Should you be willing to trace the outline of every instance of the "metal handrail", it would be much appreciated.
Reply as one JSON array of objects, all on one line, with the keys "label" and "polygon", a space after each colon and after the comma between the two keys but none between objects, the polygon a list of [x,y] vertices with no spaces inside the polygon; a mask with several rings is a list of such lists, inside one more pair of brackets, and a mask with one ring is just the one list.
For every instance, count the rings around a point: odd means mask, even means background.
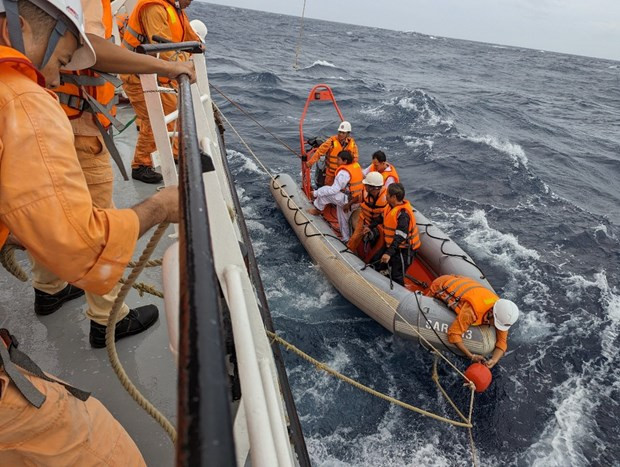
[{"label": "metal handrail", "polygon": [[179,354],[177,466],[236,465],[230,403],[228,378],[224,357],[225,353],[220,315],[222,307],[220,290],[214,265],[209,222],[202,173],[201,160],[189,79],[186,75],[179,78],[179,127],[180,139],[179,162],[180,172],[179,185],[181,220],[179,231],[180,247],[180,323]]}]

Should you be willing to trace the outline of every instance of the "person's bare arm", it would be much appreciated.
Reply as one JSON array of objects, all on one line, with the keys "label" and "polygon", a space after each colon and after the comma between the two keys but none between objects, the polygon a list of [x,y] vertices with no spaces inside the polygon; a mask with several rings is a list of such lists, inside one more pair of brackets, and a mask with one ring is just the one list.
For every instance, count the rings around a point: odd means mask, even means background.
[{"label": "person's bare arm", "polygon": [[165,61],[149,55],[134,53],[123,47],[118,46],[96,35],[88,34],[87,35],[96,53],[97,60],[93,68],[98,71],[109,73],[128,74],[148,74],[155,73],[163,77],[174,79],[178,78],[181,74],[185,74],[189,76],[192,83],[196,78],[193,62],[171,61]]},{"label": "person's bare arm", "polygon": [[179,211],[178,186],[171,186],[163,189],[144,201],[130,208],[135,211],[139,220],[139,238],[152,227],[163,222],[179,223]]}]

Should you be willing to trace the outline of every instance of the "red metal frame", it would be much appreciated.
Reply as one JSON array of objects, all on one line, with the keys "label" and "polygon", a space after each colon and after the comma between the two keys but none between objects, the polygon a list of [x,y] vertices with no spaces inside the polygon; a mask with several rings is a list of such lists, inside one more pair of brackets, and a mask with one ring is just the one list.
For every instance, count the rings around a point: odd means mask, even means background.
[{"label": "red metal frame", "polygon": [[303,130],[303,126],[307,111],[311,102],[316,101],[331,101],[341,121],[345,120],[337,104],[336,100],[330,87],[324,84],[318,84],[312,88],[307,99],[300,119],[299,128],[301,151],[301,156],[302,188],[307,197],[311,200],[311,168],[306,166],[306,162],[316,149],[317,148],[312,148],[308,153],[306,150],[306,145]]}]

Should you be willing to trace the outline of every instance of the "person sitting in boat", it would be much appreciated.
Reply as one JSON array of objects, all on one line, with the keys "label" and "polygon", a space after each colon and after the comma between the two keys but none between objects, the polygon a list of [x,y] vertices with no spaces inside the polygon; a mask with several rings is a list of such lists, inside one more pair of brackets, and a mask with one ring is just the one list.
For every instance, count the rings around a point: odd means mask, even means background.
[{"label": "person sitting in boat", "polygon": [[385,187],[387,188],[390,184],[399,182],[399,176],[394,166],[387,162],[386,154],[383,151],[379,150],[372,154],[372,163],[362,172],[366,175],[372,172],[377,172],[382,175]]},{"label": "person sitting in boat", "polygon": [[[131,12],[123,37],[122,46],[134,52],[139,45],[154,42],[152,38],[158,36],[171,42],[201,41],[191,26],[185,10],[193,0],[139,0]],[[155,171],[152,166],[151,153],[156,152],[156,145],[148,114],[144,95],[139,76],[135,74],[122,74],[123,88],[140,122],[138,138],[132,162],[132,178],[147,183],[161,183],[162,175]],[[159,75],[158,80],[159,87],[167,87],[171,92],[159,93],[164,112],[167,116],[177,109],[177,97],[174,91],[174,85],[168,77]],[[158,54],[161,59],[171,61],[188,61],[190,57],[189,53],[172,51]],[[178,153],[178,141],[175,137],[173,144],[173,153]],[[174,131],[175,123],[171,122],[168,126],[168,131]]]},{"label": "person sitting in boat", "polygon": [[365,177],[363,181],[363,190],[361,200],[351,200],[344,208],[345,211],[355,203],[360,201],[360,208],[358,216],[355,222],[355,229],[348,242],[347,246],[351,251],[356,252],[360,243],[364,238],[369,239],[368,232],[382,223],[382,216],[385,209],[388,204],[386,198],[387,190],[384,186],[384,180],[380,173],[376,172],[370,172]]},{"label": "person sitting in boat", "polygon": [[[403,185],[399,183],[392,183],[387,189],[386,199],[388,203],[383,212],[383,222],[382,226],[385,244],[383,248],[373,259],[372,263],[381,262],[374,268],[380,270],[387,267],[390,271],[392,281],[404,286],[405,273],[412,262],[420,245],[419,235],[414,212],[410,202],[405,199],[405,190]],[[371,229],[365,228],[363,233],[370,233]]]},{"label": "person sitting in boat", "polygon": [[347,121],[342,121],[339,126],[337,135],[332,136],[325,141],[315,152],[311,158],[306,163],[309,168],[321,158],[319,157],[325,157],[326,167],[325,185],[329,185],[333,184],[337,167],[338,169],[337,157],[340,152],[345,150],[352,154],[353,158],[353,162],[358,162],[358,149],[354,139],[350,136],[351,130],[351,124]]},{"label": "person sitting in boat", "polygon": [[361,192],[363,188],[363,179],[362,170],[359,164],[353,161],[353,155],[348,151],[341,151],[337,157],[338,168],[335,173],[335,177],[332,185],[320,187],[312,192],[315,208],[311,208],[308,212],[314,215],[319,215],[324,208],[329,204],[334,204],[337,208],[337,214],[342,241],[347,242],[350,236],[349,223],[350,212],[345,212],[343,208],[350,200],[361,197]]},{"label": "person sitting in boat", "polygon": [[[435,279],[431,284],[426,295],[432,296],[444,302],[457,316],[448,329],[448,341],[456,346],[468,358],[474,362],[484,363],[489,369],[495,366],[507,350],[507,340],[508,330],[517,320],[519,316],[519,309],[515,303],[506,299],[501,299],[493,292],[475,280],[467,277],[455,275],[444,275]],[[496,342],[491,358],[486,360],[484,356],[471,353],[463,343],[463,336],[470,326],[478,326],[483,324],[494,325],[496,332]]]}]

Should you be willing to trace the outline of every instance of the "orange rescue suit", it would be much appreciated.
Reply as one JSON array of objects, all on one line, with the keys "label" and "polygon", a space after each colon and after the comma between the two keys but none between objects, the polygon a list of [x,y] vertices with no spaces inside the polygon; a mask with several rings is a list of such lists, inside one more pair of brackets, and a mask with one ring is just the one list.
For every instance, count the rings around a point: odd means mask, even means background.
[{"label": "orange rescue suit", "polygon": [[[388,165],[384,171],[380,172],[383,178],[384,183],[385,185],[386,180],[391,177],[393,178],[395,183],[399,183],[399,177],[395,167],[390,164],[388,164]],[[376,167],[372,163],[370,170],[370,172],[375,172],[377,171]]]},{"label": "orange rescue suit", "polygon": [[139,230],[139,220],[134,210],[101,209],[94,207],[75,151],[73,131],[54,94],[44,88],[45,80],[24,55],[9,47],[0,46],[0,122],[0,223],[5,226],[0,230],[6,233],[7,228],[14,233],[36,259],[63,279],[89,291],[100,294],[108,293],[117,283],[133,253]]},{"label": "orange rescue suit", "polygon": [[349,151],[353,156],[353,162],[358,162],[358,148],[353,138],[349,137],[345,142],[344,147],[340,142],[337,135],[334,135],[326,140],[316,151],[309,161],[309,164],[314,164],[321,156],[325,156],[326,168],[326,184],[330,184],[328,180],[333,180],[338,167],[337,162],[337,157],[340,152],[344,150]]},{"label": "orange rescue suit", "polygon": [[[43,87],[45,86],[45,80],[38,70],[35,69],[29,60],[15,49],[3,46],[0,46],[0,70],[6,66],[19,72],[38,84]],[[9,229],[4,224],[0,222],[0,247],[1,249],[9,235]],[[0,153],[2,149],[2,145],[0,142]]]},{"label": "orange rescue suit", "polygon": [[387,189],[382,186],[375,200],[371,197],[366,189],[364,189],[361,207],[361,212],[360,216],[364,225],[370,225],[372,222],[377,220],[383,213],[388,204],[386,199]]},{"label": "orange rescue suit", "polygon": [[398,217],[401,211],[404,210],[409,214],[409,225],[406,239],[398,246],[401,248],[411,248],[412,250],[416,250],[420,247],[420,243],[418,230],[414,212],[412,207],[409,201],[405,200],[402,204],[398,205],[393,208],[389,205],[385,207],[383,215],[384,219],[383,227],[384,231],[385,244],[388,249],[394,239],[398,221]]},{"label": "orange rescue suit", "polygon": [[[56,93],[63,108],[69,119],[76,119],[82,116],[84,111],[90,111],[94,113],[101,124],[105,129],[109,127],[116,114],[116,105],[115,85],[107,79],[93,70],[89,69],[71,72],[65,70],[61,74],[62,85],[52,90]],[[109,0],[101,0],[103,8],[103,15],[102,22],[105,28],[105,40],[112,40],[113,17]],[[97,102],[89,103],[90,98]]]},{"label": "orange rescue suit", "polygon": [[[467,277],[455,275],[445,275],[437,278],[433,281],[429,289],[429,294],[442,301],[457,314],[457,318],[451,325],[448,331],[448,340],[452,343],[462,342],[462,334],[466,332],[469,326],[479,326],[488,322],[488,315],[499,298],[496,294],[475,280]],[[507,346],[507,331],[496,330],[496,347],[506,352]]]},{"label": "orange rescue suit", "polygon": [[339,166],[335,173],[337,175],[341,171],[345,171],[349,173],[350,178],[348,183],[345,189],[345,194],[348,194],[349,200],[361,197],[363,188],[363,183],[362,183],[364,176],[361,167],[357,162],[352,162],[354,163]]},{"label": "orange rescue suit", "polygon": [[[187,16],[184,10],[177,9],[174,4],[165,0],[140,0],[133,9],[126,26],[122,43],[124,47],[131,51],[135,51],[136,47],[141,44],[147,44],[152,42],[141,20],[141,13],[144,8],[150,5],[158,5],[164,8],[167,14],[167,25],[170,31],[171,36],[169,39],[173,42],[193,41],[199,39],[190,24]],[[175,58],[185,62],[188,58],[188,54],[184,53],[172,53]],[[170,78],[160,77],[158,79],[160,83],[170,83]],[[161,59],[166,59],[163,55]]]}]

